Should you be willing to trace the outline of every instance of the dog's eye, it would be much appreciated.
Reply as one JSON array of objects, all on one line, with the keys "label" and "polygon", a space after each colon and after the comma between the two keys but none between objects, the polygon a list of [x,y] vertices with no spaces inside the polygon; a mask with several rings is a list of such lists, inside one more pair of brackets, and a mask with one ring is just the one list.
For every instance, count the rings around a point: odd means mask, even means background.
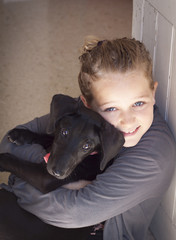
[{"label": "dog's eye", "polygon": [[87,151],[88,150],[91,148],[91,142],[87,141],[89,142],[87,142],[82,146],[83,150]]},{"label": "dog's eye", "polygon": [[69,130],[65,128],[63,128],[62,130],[61,128],[61,133],[63,136],[67,136],[69,134]]}]

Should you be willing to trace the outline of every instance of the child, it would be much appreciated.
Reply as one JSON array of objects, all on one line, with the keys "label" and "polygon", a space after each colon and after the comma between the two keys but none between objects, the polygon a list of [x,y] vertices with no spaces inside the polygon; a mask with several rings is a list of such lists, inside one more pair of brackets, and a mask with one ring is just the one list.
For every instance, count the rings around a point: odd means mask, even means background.
[{"label": "child", "polygon": [[[133,240],[143,240],[147,239],[147,233],[151,220],[162,197],[168,188],[174,171],[174,160],[176,155],[175,144],[174,140],[165,122],[160,115],[158,109],[155,105],[155,94],[157,87],[157,82],[152,81],[152,63],[148,52],[142,43],[133,39],[124,38],[120,39],[99,41],[91,41],[85,44],[82,55],[80,56],[81,68],[79,75],[79,83],[82,94],[81,99],[85,106],[94,110],[100,114],[107,120],[123,132],[125,140],[125,144],[118,157],[110,167],[102,174],[97,176],[96,180],[89,184],[85,187],[78,190],[71,190],[64,188],[60,188],[50,193],[43,195],[31,186],[20,179],[13,178],[13,182],[9,186],[19,199],[19,204],[25,209],[31,212],[50,224],[65,228],[78,228],[93,225],[105,221],[103,240],[120,240],[124,239]],[[1,152],[10,152],[24,159],[37,162],[43,161],[43,157],[46,153],[42,147],[37,145],[31,146],[30,145],[18,147],[8,142],[5,135],[1,145]],[[36,132],[45,133],[48,122],[48,116],[42,116],[22,126]]]}]

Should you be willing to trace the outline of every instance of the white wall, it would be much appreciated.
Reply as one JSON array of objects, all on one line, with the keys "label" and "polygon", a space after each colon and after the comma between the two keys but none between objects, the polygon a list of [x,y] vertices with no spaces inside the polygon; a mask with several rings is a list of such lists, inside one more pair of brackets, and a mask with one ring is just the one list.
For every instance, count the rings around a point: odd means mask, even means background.
[{"label": "white wall", "polygon": [[[154,71],[153,75],[154,79],[159,82],[156,98],[157,104],[160,108],[162,114],[168,123],[176,139],[176,116],[175,112],[176,108],[176,38],[175,34],[176,22],[176,0],[133,0],[133,17],[132,36],[144,42],[150,52],[153,59],[153,67]],[[173,180],[173,181],[158,210],[153,220],[151,228],[157,240],[176,240],[176,173]]]}]

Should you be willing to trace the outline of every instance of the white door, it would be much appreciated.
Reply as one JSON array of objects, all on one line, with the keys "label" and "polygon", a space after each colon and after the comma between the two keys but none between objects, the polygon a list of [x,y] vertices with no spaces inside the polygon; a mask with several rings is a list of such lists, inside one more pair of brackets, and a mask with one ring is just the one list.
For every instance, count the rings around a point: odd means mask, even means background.
[{"label": "white door", "polygon": [[[168,123],[176,139],[176,36],[175,32],[176,28],[176,0],[133,0],[133,23],[132,34],[135,38],[144,42],[150,52],[153,59],[153,66],[154,70],[153,75],[155,80],[159,82],[156,98],[157,105],[158,105],[162,114]],[[157,240],[176,240],[176,173],[175,176],[170,187],[159,208],[152,222],[151,228]]]}]

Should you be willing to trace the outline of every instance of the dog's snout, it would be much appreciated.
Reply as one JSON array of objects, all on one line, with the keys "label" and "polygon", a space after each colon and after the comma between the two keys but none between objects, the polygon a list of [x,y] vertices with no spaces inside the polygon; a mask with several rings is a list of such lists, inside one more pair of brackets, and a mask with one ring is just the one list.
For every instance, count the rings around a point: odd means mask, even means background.
[{"label": "dog's snout", "polygon": [[59,179],[63,179],[66,178],[67,175],[66,174],[64,171],[56,170],[58,169],[54,169],[50,172],[52,172],[52,175]]},{"label": "dog's snout", "polygon": [[61,175],[60,171],[56,170],[52,170],[52,174],[57,177],[60,177]]}]

